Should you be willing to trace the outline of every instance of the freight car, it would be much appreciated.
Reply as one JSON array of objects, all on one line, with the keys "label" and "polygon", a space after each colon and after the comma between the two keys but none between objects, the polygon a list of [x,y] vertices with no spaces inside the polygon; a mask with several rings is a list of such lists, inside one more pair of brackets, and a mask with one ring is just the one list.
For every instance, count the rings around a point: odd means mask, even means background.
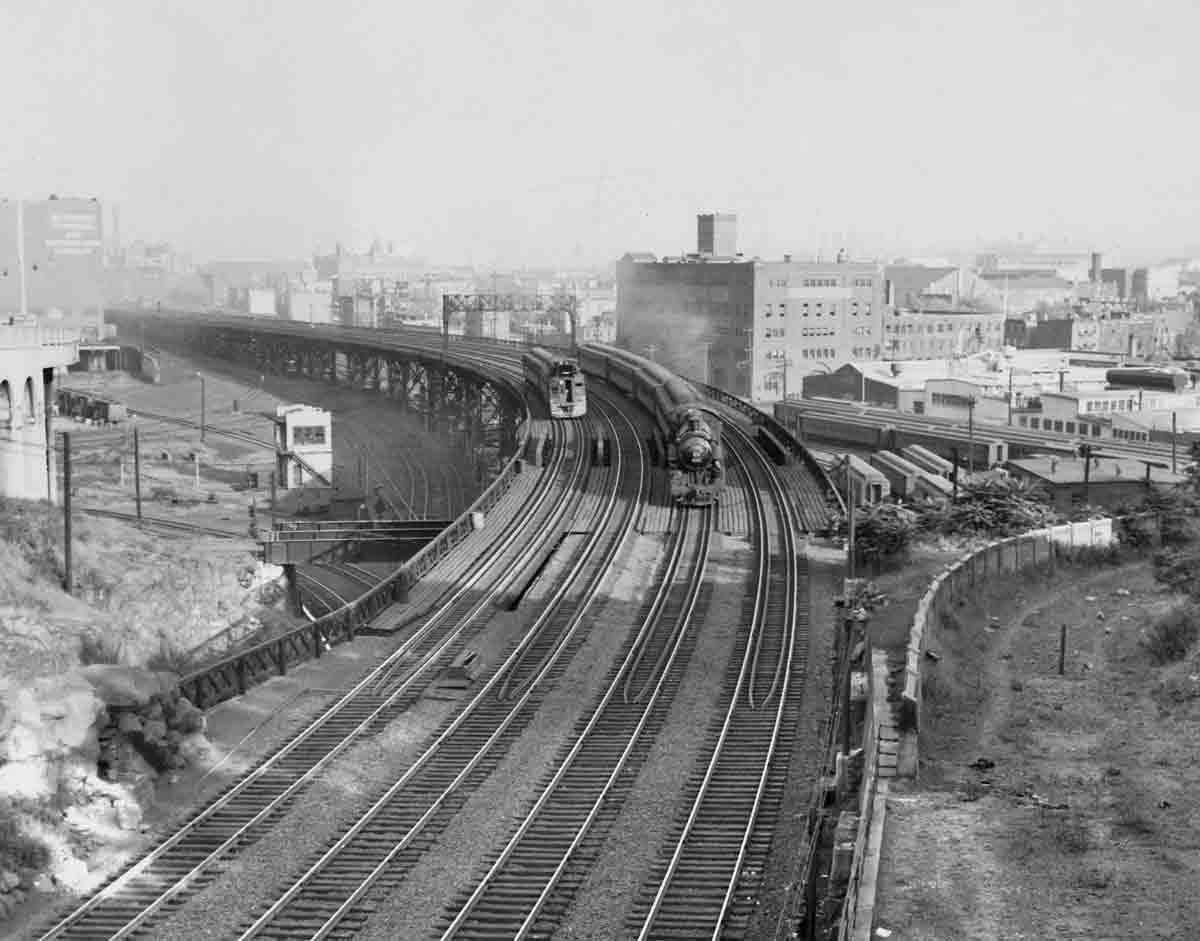
[{"label": "freight car", "polygon": [[576,418],[586,416],[586,380],[576,360],[556,356],[543,348],[534,348],[522,356],[523,371],[526,383],[538,390],[547,402],[552,418]]},{"label": "freight car", "polygon": [[703,411],[704,398],[692,385],[657,364],[620,349],[593,344],[583,344],[579,350],[580,364],[585,374],[608,382],[641,404],[654,419],[657,440],[661,442],[673,500],[683,506],[703,506],[717,501],[726,486],[721,424],[717,419]]},{"label": "freight car", "polygon": [[1122,367],[1110,369],[1105,374],[1107,383],[1111,386],[1123,388],[1138,388],[1164,390],[1177,393],[1183,391],[1192,385],[1192,379],[1187,370],[1177,367],[1164,367],[1143,366],[1139,367]]}]

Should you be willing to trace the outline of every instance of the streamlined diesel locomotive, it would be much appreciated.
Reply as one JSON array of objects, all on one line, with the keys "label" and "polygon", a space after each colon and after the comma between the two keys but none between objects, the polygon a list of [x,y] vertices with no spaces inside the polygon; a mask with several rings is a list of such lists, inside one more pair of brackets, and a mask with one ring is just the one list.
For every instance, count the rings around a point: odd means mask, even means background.
[{"label": "streamlined diesel locomotive", "polygon": [[584,374],[575,360],[557,356],[542,348],[535,348],[524,354],[522,361],[525,381],[539,391],[547,402],[551,418],[576,418],[586,416],[586,383]]},{"label": "streamlined diesel locomotive", "polygon": [[579,362],[585,374],[605,380],[638,401],[654,418],[656,430],[654,449],[661,452],[668,474],[672,499],[682,506],[704,506],[717,501],[726,486],[720,421],[704,409],[704,397],[689,383],[655,363],[620,349],[596,344],[583,344],[579,351]]}]

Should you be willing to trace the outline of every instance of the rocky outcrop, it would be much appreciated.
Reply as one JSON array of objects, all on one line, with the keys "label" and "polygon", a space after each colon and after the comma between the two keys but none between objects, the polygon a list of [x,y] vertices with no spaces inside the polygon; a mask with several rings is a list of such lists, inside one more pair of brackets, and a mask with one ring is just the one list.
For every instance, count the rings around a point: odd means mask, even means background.
[{"label": "rocky outcrop", "polygon": [[16,687],[11,681],[0,687],[0,845],[0,921],[22,900],[28,889],[61,887],[76,891],[89,890],[103,875],[89,871],[88,859],[95,850],[121,843],[121,834],[143,830],[143,809],[152,799],[157,778],[186,766],[189,756],[205,753],[203,714],[178,692],[176,675],[116,665],[92,665]]}]

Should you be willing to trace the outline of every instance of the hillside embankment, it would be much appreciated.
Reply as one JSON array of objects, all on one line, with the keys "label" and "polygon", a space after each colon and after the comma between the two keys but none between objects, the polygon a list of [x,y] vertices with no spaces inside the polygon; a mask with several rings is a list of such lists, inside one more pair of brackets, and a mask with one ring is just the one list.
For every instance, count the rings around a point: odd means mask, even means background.
[{"label": "hillside embankment", "polygon": [[138,837],[144,813],[153,807],[156,789],[188,764],[189,756],[204,749],[203,715],[174,689],[188,650],[229,625],[281,618],[277,571],[256,561],[247,542],[146,533],[125,522],[77,515],[73,523],[71,592],[64,591],[63,511],[47,504],[0,500],[0,759],[0,925],[41,890],[84,890],[99,880],[125,846]]},{"label": "hillside embankment", "polygon": [[[1055,570],[993,577],[943,616],[922,669],[925,694],[917,781],[894,780],[888,802],[874,923],[894,940],[1192,938],[1199,921],[1200,775],[1192,757],[1200,745],[1200,632],[1193,603],[1157,580],[1153,552],[1128,550]],[[875,637],[883,645],[899,639],[906,619],[912,570],[876,581],[895,600],[897,617],[883,609]],[[936,559],[925,559],[927,576],[935,575]]]}]

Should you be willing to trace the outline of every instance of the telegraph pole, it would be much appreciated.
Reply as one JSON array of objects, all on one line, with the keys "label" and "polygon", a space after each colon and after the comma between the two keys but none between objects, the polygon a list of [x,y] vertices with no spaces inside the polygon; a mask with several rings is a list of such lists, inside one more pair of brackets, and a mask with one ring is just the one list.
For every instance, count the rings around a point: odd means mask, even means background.
[{"label": "telegraph pole", "polygon": [[1013,370],[1010,364],[1008,387],[1008,417],[1007,424],[1012,427],[1013,421]]},{"label": "telegraph pole", "polygon": [[65,579],[64,588],[69,595],[72,591],[72,506],[71,455],[70,432],[63,432],[63,444],[64,454],[63,459],[64,481],[63,511],[64,515],[64,557]]},{"label": "telegraph pole", "polygon": [[136,515],[139,527],[142,522],[142,507],[141,484],[139,431],[135,424],[133,441],[134,453],[135,501],[136,507]]},{"label": "telegraph pole", "polygon": [[847,541],[847,578],[851,579],[855,577],[855,505],[851,463],[849,454],[847,454],[844,461],[846,481],[846,499],[848,536]]},{"label": "telegraph pole", "polygon": [[201,404],[200,433],[200,439],[202,445],[205,441],[206,421],[206,382],[205,378],[201,373],[196,373],[200,380],[201,394],[200,400]]},{"label": "telegraph pole", "polygon": [[968,426],[969,440],[968,469],[970,474],[974,474],[974,449],[973,445],[974,423],[973,416],[977,398],[973,395],[968,398]]},{"label": "telegraph pole", "polygon": [[1171,469],[1173,474],[1177,472],[1176,458],[1177,454],[1177,414],[1174,410],[1172,413],[1172,428],[1171,451]]}]

